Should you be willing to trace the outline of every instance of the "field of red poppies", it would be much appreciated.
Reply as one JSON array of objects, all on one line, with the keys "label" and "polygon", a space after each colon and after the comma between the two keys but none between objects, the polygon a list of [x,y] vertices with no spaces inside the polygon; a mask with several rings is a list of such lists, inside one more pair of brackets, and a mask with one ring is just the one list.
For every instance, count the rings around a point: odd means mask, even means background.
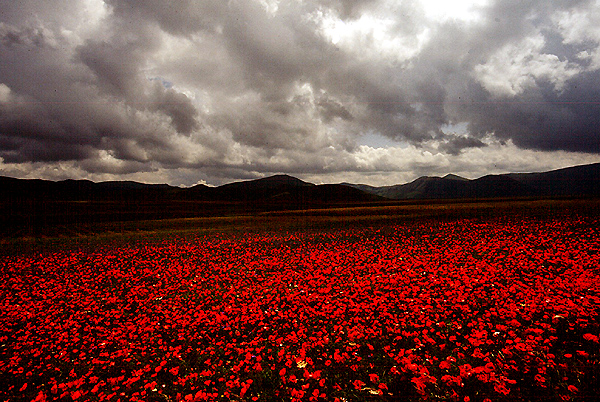
[{"label": "field of red poppies", "polygon": [[266,231],[243,234],[228,233],[190,236],[169,236],[160,241],[117,244],[1,258],[0,268],[0,400],[196,401],[207,400],[289,401],[420,400],[490,401],[503,400],[590,400],[600,393],[600,222],[591,218],[496,218],[484,219],[425,220],[378,228],[362,227],[323,231]]}]

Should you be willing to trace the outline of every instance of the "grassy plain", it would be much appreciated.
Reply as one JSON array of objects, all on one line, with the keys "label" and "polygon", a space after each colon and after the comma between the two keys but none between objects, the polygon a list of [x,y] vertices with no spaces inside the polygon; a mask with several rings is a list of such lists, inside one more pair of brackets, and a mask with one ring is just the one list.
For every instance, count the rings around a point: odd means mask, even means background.
[{"label": "grassy plain", "polygon": [[[321,205],[299,209],[289,205],[253,205],[194,202],[171,204],[141,204],[137,206],[98,202],[91,204],[74,202],[58,206],[50,205],[43,211],[36,207],[29,219],[26,207],[21,207],[17,213],[19,219],[5,222],[0,229],[0,254],[26,253],[66,248],[92,246],[96,244],[159,240],[174,234],[180,235],[219,232],[302,231],[325,231],[356,227],[383,227],[423,220],[448,220],[464,218],[525,217],[570,219],[576,216],[600,217],[600,199],[513,199],[396,201],[347,205]],[[13,213],[9,209],[3,208],[5,219]]]}]

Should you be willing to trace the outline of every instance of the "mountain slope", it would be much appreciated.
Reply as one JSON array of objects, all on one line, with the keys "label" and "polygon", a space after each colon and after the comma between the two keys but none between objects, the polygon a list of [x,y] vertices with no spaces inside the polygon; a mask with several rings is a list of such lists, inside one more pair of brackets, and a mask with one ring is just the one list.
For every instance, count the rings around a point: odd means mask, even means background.
[{"label": "mountain slope", "polygon": [[288,194],[295,196],[299,195],[303,189],[314,186],[314,184],[305,182],[292,176],[284,175],[277,175],[264,178],[227,184],[215,188],[211,194],[213,198],[219,199],[230,200],[249,201],[266,200]]},{"label": "mountain slope", "polygon": [[297,207],[326,203],[363,202],[375,200],[381,198],[341,184],[315,185],[287,175],[277,175],[259,179],[232,183],[216,187],[197,185],[190,188],[180,188],[162,184],[146,184],[129,181],[115,181],[95,183],[88,180],[66,180],[57,182],[37,179],[29,180],[9,178],[0,176],[0,201],[11,204],[20,204],[26,202],[42,203],[46,202],[81,201],[126,202],[130,204],[154,202],[165,203],[181,201],[196,201],[234,203],[251,205],[273,204],[293,204]]},{"label": "mountain slope", "polygon": [[361,184],[348,184],[356,188],[369,193],[392,199],[442,199],[475,198],[519,197],[540,196],[600,196],[600,163],[588,165],[576,166],[547,172],[535,173],[517,173],[498,175],[489,175],[473,180],[466,179],[452,174],[441,177],[421,177],[407,184],[377,187]]},{"label": "mountain slope", "polygon": [[570,167],[547,172],[537,173],[516,173],[503,175],[513,179],[531,188],[538,194],[556,196],[571,196],[594,195],[600,195],[600,163]]},{"label": "mountain slope", "polygon": [[110,200],[133,199],[148,199],[167,198],[173,196],[180,189],[164,184],[146,184],[129,181],[112,181],[96,183],[88,180],[66,180],[57,182],[37,179],[17,179],[0,176],[0,200],[18,202],[22,200]]},{"label": "mountain slope", "polygon": [[178,200],[245,203],[250,205],[264,203],[293,204],[297,206],[327,203],[338,203],[365,202],[386,199],[446,199],[545,196],[600,196],[600,163],[537,173],[514,173],[498,175],[489,175],[472,180],[449,174],[443,177],[421,177],[409,183],[398,185],[377,187],[363,184],[341,184],[317,185],[286,175],[279,175],[253,180],[231,183],[216,187],[199,185],[189,188],[182,188],[161,184],[146,184],[129,181],[118,181],[95,183],[88,180],[66,180],[57,182],[35,179],[17,179],[0,176],[0,201],[14,204],[34,200],[41,202],[52,201],[103,201],[136,203],[141,202],[172,202]]}]

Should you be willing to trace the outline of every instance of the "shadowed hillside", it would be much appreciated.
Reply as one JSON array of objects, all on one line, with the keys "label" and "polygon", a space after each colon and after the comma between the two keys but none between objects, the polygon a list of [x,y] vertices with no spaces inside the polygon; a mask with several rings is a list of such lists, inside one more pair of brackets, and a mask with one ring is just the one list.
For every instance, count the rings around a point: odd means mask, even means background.
[{"label": "shadowed hillside", "polygon": [[600,163],[541,173],[523,173],[486,176],[472,180],[450,174],[443,177],[422,177],[410,183],[400,185],[377,187],[350,183],[317,185],[286,175],[279,175],[253,180],[231,183],[216,187],[200,185],[189,188],[182,188],[161,184],[146,184],[128,181],[116,181],[96,183],[88,180],[68,180],[56,182],[36,179],[28,180],[0,177],[0,234],[22,236],[38,233],[61,226],[75,228],[96,223],[156,220],[219,216],[248,215],[271,211],[301,210],[389,204],[402,200],[442,200],[540,197],[600,197]]},{"label": "shadowed hillside", "polygon": [[376,187],[365,185],[347,184],[363,191],[391,199],[448,199],[471,198],[523,197],[586,196],[600,196],[600,163],[573,167],[542,173],[519,173],[499,175],[488,175],[477,179],[471,180],[450,174],[443,177],[421,177],[409,183],[399,185]]}]

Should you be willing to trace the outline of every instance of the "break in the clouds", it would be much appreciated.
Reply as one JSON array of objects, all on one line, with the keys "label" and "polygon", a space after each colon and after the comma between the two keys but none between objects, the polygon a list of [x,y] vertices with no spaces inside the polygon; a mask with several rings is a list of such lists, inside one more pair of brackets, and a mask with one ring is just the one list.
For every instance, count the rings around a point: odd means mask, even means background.
[{"label": "break in the clouds", "polygon": [[600,1],[534,1],[498,0],[459,1],[323,0],[183,0],[169,3],[160,0],[27,0],[1,3],[0,12],[0,172],[17,177],[123,179],[189,185],[202,181],[214,184],[282,172],[319,182],[349,181],[391,185],[425,174],[459,173],[469,177],[498,172],[544,170],[597,161],[600,153]]}]

